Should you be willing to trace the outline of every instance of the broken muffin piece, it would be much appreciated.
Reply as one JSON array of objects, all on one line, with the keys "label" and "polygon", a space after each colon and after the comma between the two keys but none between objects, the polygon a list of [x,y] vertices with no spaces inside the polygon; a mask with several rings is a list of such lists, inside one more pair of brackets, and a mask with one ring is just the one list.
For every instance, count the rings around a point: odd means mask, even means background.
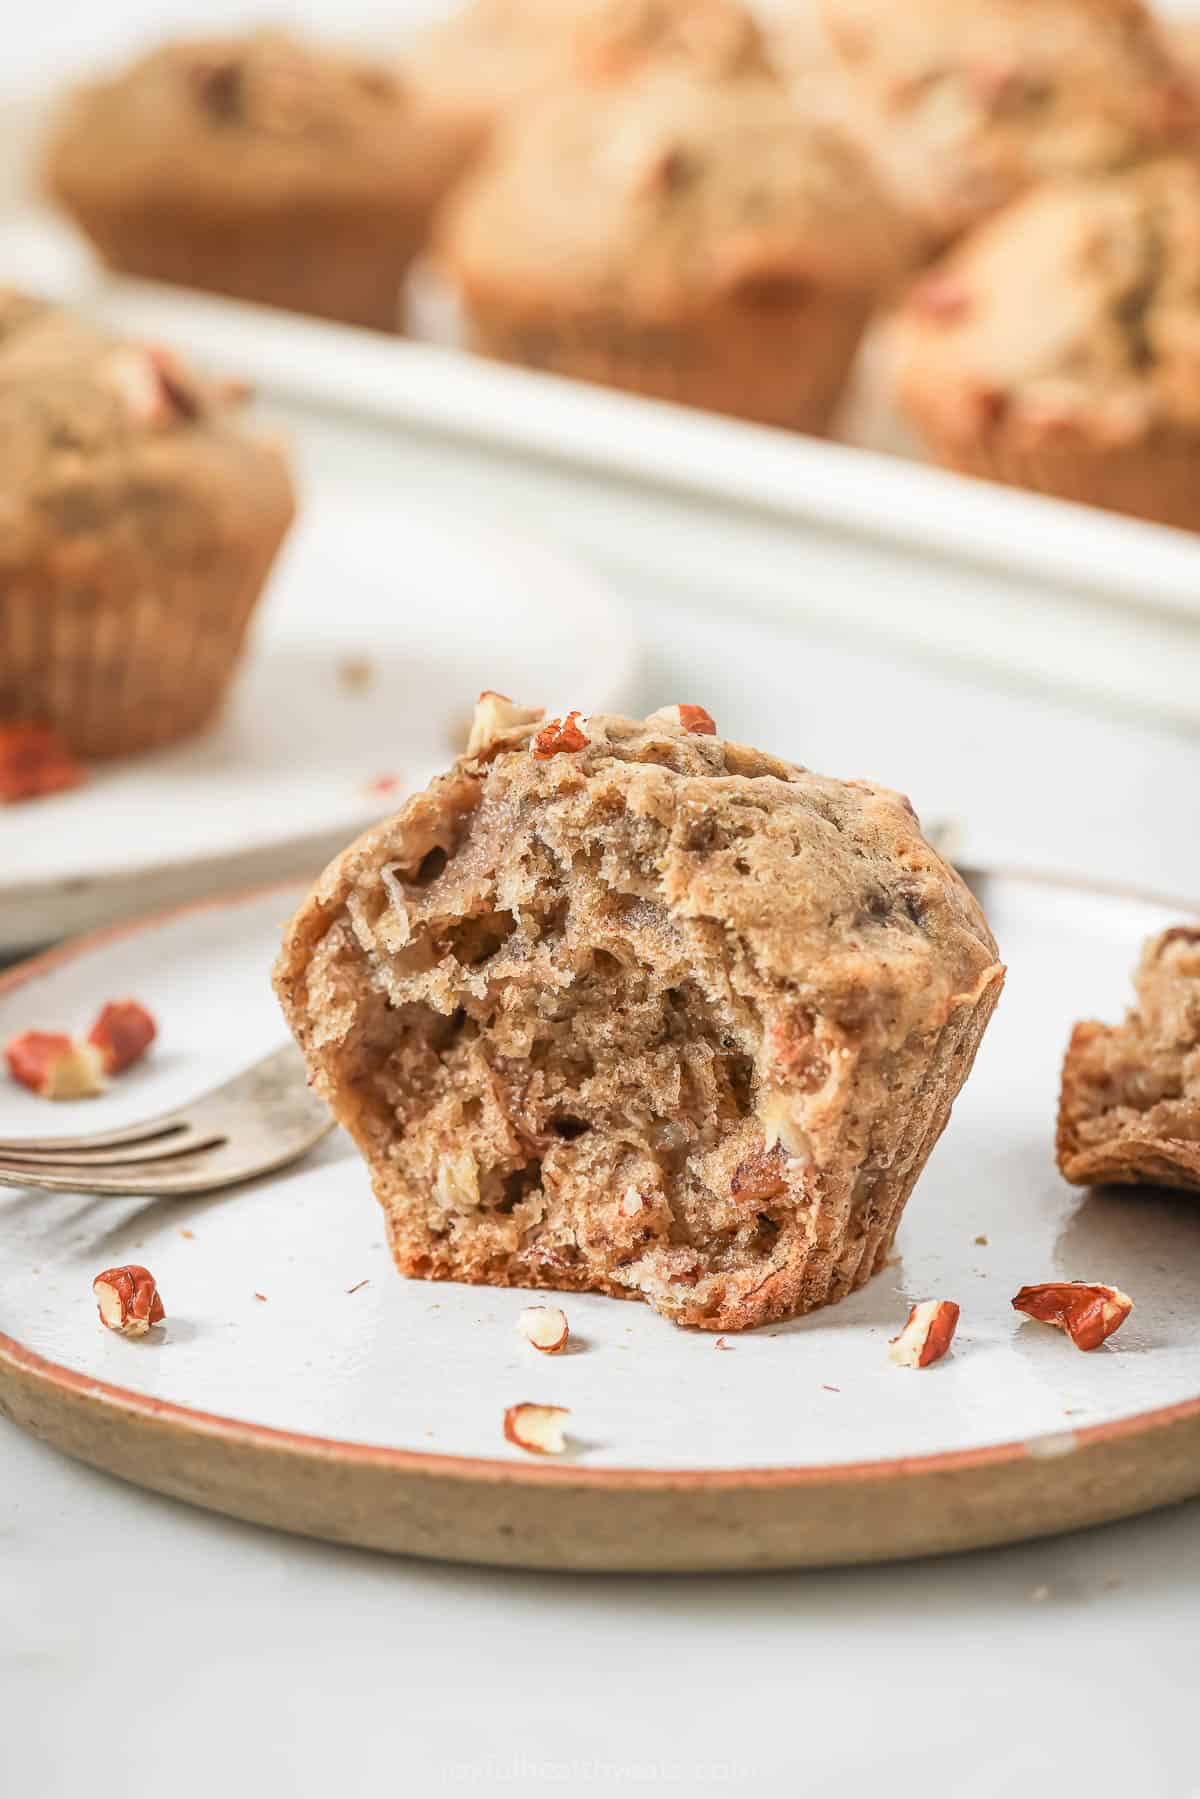
[{"label": "broken muffin piece", "polygon": [[1076,1184],[1141,1184],[1200,1190],[1200,924],[1175,926],[1146,941],[1134,979],[1137,1003],[1120,1026],[1085,1020],[1075,1026],[1064,1061],[1057,1138],[1057,1163],[1066,1179]]},{"label": "broken muffin piece", "polygon": [[727,1332],[809,1310],[861,1286],[886,1258],[904,1205],[967,1074],[1004,980],[992,936],[974,896],[925,841],[906,799],[865,782],[841,783],[721,738],[684,706],[639,722],[612,715],[504,724],[472,737],[473,752],[333,862],[288,928],[275,986],[314,1080],[366,1159],[399,1269],[410,1276],[637,1296],[680,1323]]}]

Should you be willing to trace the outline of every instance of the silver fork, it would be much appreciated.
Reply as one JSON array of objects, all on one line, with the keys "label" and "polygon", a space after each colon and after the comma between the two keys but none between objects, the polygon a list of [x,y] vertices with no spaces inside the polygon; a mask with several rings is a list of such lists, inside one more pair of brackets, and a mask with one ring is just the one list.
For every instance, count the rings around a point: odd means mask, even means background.
[{"label": "silver fork", "polygon": [[0,1140],[0,1185],[84,1193],[144,1195],[171,1197],[223,1188],[283,1166],[306,1154],[332,1127],[333,1121],[324,1103],[308,1089],[303,1061],[294,1045],[286,1044],[229,1080],[182,1107],[125,1127],[72,1137]]}]

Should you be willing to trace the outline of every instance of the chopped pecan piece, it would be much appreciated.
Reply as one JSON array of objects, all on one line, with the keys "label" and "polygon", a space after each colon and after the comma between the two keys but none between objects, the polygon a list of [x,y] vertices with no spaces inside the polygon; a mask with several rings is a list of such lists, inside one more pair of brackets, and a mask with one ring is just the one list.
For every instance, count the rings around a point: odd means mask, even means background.
[{"label": "chopped pecan piece", "polygon": [[106,358],[103,371],[104,378],[134,421],[155,431],[164,430],[176,423],[196,419],[202,411],[199,387],[174,353],[160,345],[123,344],[117,347]]},{"label": "chopped pecan piece", "polygon": [[890,1341],[889,1357],[897,1365],[918,1368],[930,1366],[946,1354],[952,1342],[960,1316],[960,1309],[957,1303],[947,1300],[928,1300],[912,1306],[902,1331]]},{"label": "chopped pecan piece", "polygon": [[104,1271],[93,1280],[93,1293],[97,1300],[100,1319],[110,1330],[129,1336],[146,1334],[152,1325],[162,1322],[166,1315],[154,1278],[147,1269],[139,1265],[127,1265]]},{"label": "chopped pecan piece", "polygon": [[930,274],[915,284],[909,295],[909,309],[918,316],[937,322],[949,322],[964,317],[970,308],[970,294],[966,284],[959,276],[947,272]]},{"label": "chopped pecan piece", "polygon": [[581,725],[586,722],[579,711],[573,709],[564,718],[551,720],[534,738],[531,745],[531,752],[535,759],[547,760],[560,753],[574,753],[586,748],[589,740]]},{"label": "chopped pecan piece", "polygon": [[1123,1324],[1133,1308],[1133,1301],[1117,1288],[1100,1284],[1077,1282],[1048,1282],[1023,1287],[1012,1300],[1013,1308],[1036,1320],[1050,1324],[1064,1331],[1079,1350],[1088,1351],[1096,1349]]},{"label": "chopped pecan piece", "polygon": [[65,1034],[29,1031],[9,1040],[4,1052],[12,1079],[42,1097],[54,1101],[96,1096],[104,1089],[101,1055],[92,1045],[78,1043]]},{"label": "chopped pecan piece", "polygon": [[157,1035],[157,1027],[153,1016],[138,1001],[127,999],[106,1003],[89,1031],[88,1042],[99,1052],[104,1073],[114,1075],[129,1068],[143,1056]]},{"label": "chopped pecan piece", "polygon": [[545,1354],[558,1354],[566,1345],[569,1335],[569,1326],[565,1312],[557,1306],[530,1306],[521,1312],[518,1319],[518,1331],[531,1346]]},{"label": "chopped pecan piece", "polygon": [[777,1143],[770,1149],[764,1149],[747,1158],[737,1165],[732,1176],[731,1193],[736,1200],[755,1203],[778,1196],[787,1190],[786,1169],[787,1156],[783,1143]]},{"label": "chopped pecan piece", "polygon": [[84,771],[55,730],[47,724],[30,722],[0,726],[0,805],[42,797],[77,786],[85,779]]},{"label": "chopped pecan piece", "polygon": [[689,734],[717,735],[716,723],[706,709],[698,705],[680,704],[678,710],[681,725]]},{"label": "chopped pecan piece", "polygon": [[717,735],[715,722],[705,708],[690,704],[676,704],[657,709],[646,718],[647,726],[662,726],[698,735]]},{"label": "chopped pecan piece", "polygon": [[543,709],[518,706],[507,696],[491,690],[485,690],[479,694],[475,707],[466,752],[469,757],[489,759],[504,747],[505,734],[519,727],[535,723],[543,717]]},{"label": "chopped pecan piece", "polygon": [[571,1413],[565,1408],[528,1402],[523,1402],[506,1409],[504,1416],[504,1436],[511,1443],[531,1453],[543,1455],[562,1454],[565,1448],[564,1422]]}]

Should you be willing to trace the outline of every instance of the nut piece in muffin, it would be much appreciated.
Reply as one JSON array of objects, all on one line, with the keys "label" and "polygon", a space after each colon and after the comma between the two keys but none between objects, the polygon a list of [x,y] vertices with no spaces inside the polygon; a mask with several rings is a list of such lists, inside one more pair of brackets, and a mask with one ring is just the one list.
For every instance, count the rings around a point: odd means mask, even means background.
[{"label": "nut piece in muffin", "polygon": [[769,72],[765,37],[752,12],[737,0],[475,0],[426,32],[409,47],[404,66],[423,103],[449,129],[479,147],[528,104],[573,83],[624,80],[654,66],[682,67],[697,75],[719,79]]},{"label": "nut piece in muffin", "polygon": [[915,286],[894,334],[900,401],[938,460],[955,469],[1182,527],[1200,527],[1200,489],[1195,478],[1200,445],[1200,166],[1176,157],[1096,180],[1047,185],[986,224]]},{"label": "nut piece in muffin", "polygon": [[1120,1026],[1085,1020],[1075,1026],[1064,1062],[1057,1136],[1057,1160],[1065,1179],[1079,1185],[1123,1184],[1160,1186],[1200,1191],[1200,924],[1174,927],[1147,941],[1134,977],[1137,1003]]},{"label": "nut piece in muffin", "polygon": [[889,0],[822,0],[824,21],[869,111],[867,132],[935,243],[946,241],[1041,179],[1109,171],[1196,140],[1200,110],[1192,78],[1141,0],[910,0],[900,7]]},{"label": "nut piece in muffin", "polygon": [[402,277],[424,239],[433,207],[459,170],[472,146],[424,111],[398,71],[377,61],[311,47],[274,30],[176,44],[154,50],[111,79],[91,83],[71,96],[55,129],[46,164],[48,187],[112,266],[137,274],[383,330],[397,327]]},{"label": "nut piece in muffin", "polygon": [[763,78],[707,84],[656,74],[624,88],[580,90],[544,104],[497,140],[491,153],[451,199],[435,238],[442,265],[462,293],[474,347],[496,357],[764,422],[812,431],[825,430],[872,307],[905,266],[909,235],[858,151],[831,124],[804,120],[781,87]]},{"label": "nut piece in muffin", "polygon": [[[144,750],[188,736],[210,722],[228,690],[252,612],[294,512],[287,462],[278,446],[240,427],[231,390],[196,376],[175,354],[160,346],[120,340],[57,308],[21,309],[19,297],[0,293],[0,442],[4,447],[0,543],[0,725],[25,721],[52,728],[77,756],[106,757]],[[4,319],[24,319],[5,333]]]},{"label": "nut piece in muffin", "polygon": [[643,1299],[675,1322],[728,1332],[813,1309],[860,1287],[885,1262],[902,1210],[967,1075],[1004,980],[989,927],[968,888],[926,843],[906,799],[865,782],[841,783],[719,737],[700,708],[670,707],[642,722],[606,715],[507,725],[332,863],[287,930],[275,985],[314,1082],[364,1155],[403,1274],[497,1285],[582,1290]]}]

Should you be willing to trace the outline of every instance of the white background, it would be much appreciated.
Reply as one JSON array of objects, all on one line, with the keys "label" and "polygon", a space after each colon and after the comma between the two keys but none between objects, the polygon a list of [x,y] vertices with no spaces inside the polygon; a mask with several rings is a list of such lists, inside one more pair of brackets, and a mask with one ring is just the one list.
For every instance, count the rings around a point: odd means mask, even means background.
[{"label": "white background", "polygon": [[[1200,1793],[1194,1741],[1200,1601],[1200,1504],[1063,1540],[950,1561],[877,1570],[694,1580],[559,1579],[407,1564],[278,1538],[146,1496],[73,1465],[8,1427],[0,1428],[0,1793],[62,1799],[97,1790],[200,1794],[419,1795],[447,1790],[758,1792],[977,1796],[1086,1791],[1187,1799]],[[706,702],[725,729],[841,773],[873,773],[909,790],[925,815],[957,815],[977,849],[1200,896],[1200,750],[1194,738],[980,682],[799,621],[791,633],[698,599],[672,570],[669,534],[659,534],[640,578],[628,577],[650,645],[644,698]],[[554,535],[587,544],[597,535],[588,492],[523,469],[496,480],[477,459],[423,443],[367,439],[328,423],[303,434],[312,477],[386,502],[431,490],[535,532],[553,491]],[[15,91],[130,43],[144,24],[245,17],[238,4],[170,6],[139,0],[19,6],[8,0],[0,87]],[[405,7],[328,2],[289,13],[386,31]]]}]

